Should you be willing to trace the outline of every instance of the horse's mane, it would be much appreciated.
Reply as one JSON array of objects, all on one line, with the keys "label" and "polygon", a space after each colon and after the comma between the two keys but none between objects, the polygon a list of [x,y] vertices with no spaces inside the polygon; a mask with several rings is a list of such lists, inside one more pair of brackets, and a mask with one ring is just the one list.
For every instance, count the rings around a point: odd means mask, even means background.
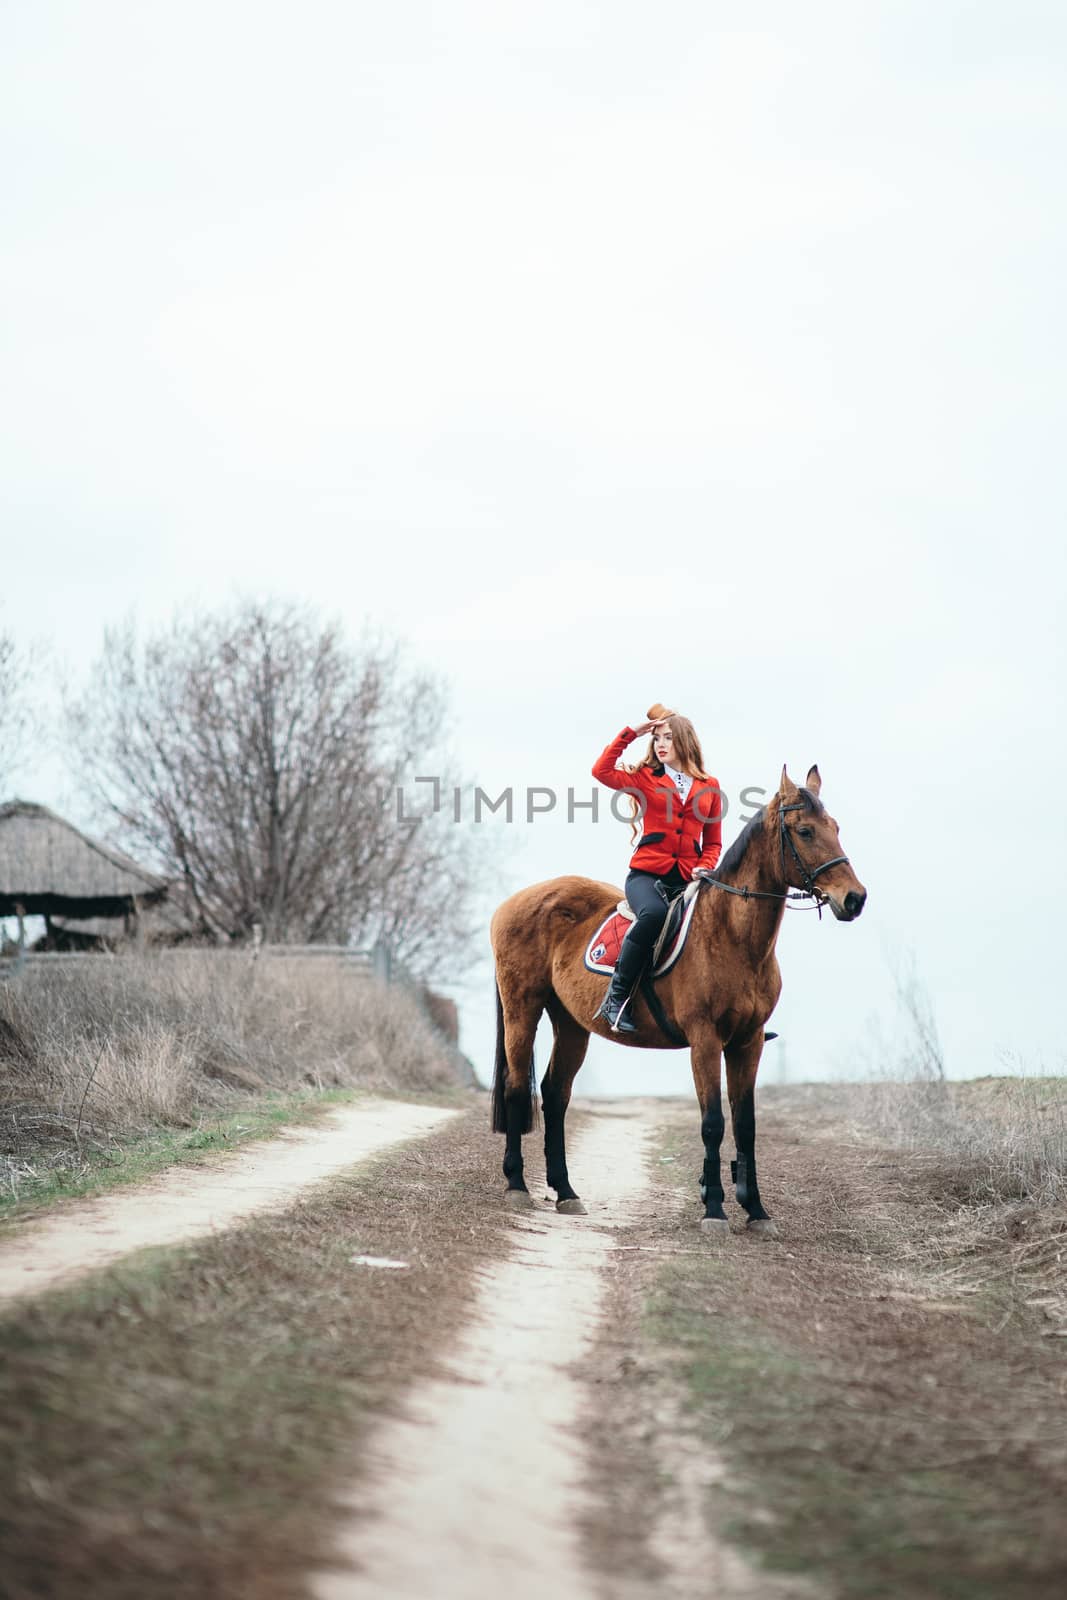
[{"label": "horse's mane", "polygon": [[717,879],[722,879],[731,874],[741,866],[747,850],[753,839],[762,834],[765,808],[761,808],[748,822],[742,831],[730,845],[711,876]]}]

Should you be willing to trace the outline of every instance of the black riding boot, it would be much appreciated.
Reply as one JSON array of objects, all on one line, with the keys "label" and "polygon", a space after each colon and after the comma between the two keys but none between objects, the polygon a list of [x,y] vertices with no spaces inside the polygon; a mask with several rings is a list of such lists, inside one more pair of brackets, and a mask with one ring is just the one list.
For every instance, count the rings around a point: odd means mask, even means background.
[{"label": "black riding boot", "polygon": [[596,1016],[603,1016],[609,1023],[613,1031],[628,1033],[638,1031],[627,1013],[620,1020],[619,1015],[624,1003],[634,989],[648,958],[648,952],[635,942],[632,927],[623,940],[610,985]]}]

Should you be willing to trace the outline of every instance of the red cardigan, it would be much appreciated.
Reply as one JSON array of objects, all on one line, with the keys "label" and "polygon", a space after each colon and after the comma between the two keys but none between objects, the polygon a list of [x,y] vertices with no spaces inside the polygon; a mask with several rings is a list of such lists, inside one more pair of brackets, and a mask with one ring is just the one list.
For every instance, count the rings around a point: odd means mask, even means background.
[{"label": "red cardigan", "polygon": [[695,868],[714,869],[721,853],[721,794],[717,780],[711,777],[706,781],[694,779],[684,803],[673,780],[662,768],[642,767],[632,773],[619,770],[616,764],[636,736],[633,729],[626,726],[605,749],[593,765],[592,775],[611,789],[631,792],[644,808],[643,831],[630,861],[630,868],[663,876],[677,865],[684,880],[691,880]]}]

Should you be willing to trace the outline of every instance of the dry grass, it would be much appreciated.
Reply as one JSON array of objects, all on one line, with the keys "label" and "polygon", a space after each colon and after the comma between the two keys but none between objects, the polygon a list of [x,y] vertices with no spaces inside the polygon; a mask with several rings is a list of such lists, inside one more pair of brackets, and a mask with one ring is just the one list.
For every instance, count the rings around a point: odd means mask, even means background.
[{"label": "dry grass", "polygon": [[41,1170],[75,1168],[119,1142],[164,1127],[185,1127],[258,1095],[357,1087],[411,1092],[455,1085],[454,1050],[432,1027],[415,999],[400,988],[388,988],[328,958],[251,961],[246,955],[191,952],[154,953],[30,967],[0,988],[0,1181],[8,1190],[24,1186]]},{"label": "dry grass", "polygon": [[937,1230],[922,1255],[924,1266],[938,1271],[944,1285],[969,1293],[1010,1285],[1014,1303],[1039,1308],[1056,1327],[1049,1332],[1067,1334],[1067,1078],[1018,1072],[1010,1077],[948,1082],[933,1002],[911,955],[896,966],[895,976],[899,1028],[895,1045],[872,1058],[872,1083],[834,1087],[834,1112],[848,1114],[862,1137],[873,1135],[904,1153],[930,1195],[942,1205],[947,1228]]},{"label": "dry grass", "polygon": [[923,1268],[937,1274],[943,1292],[969,1294],[995,1288],[1009,1293],[1009,1307],[1039,1309],[1050,1324],[1049,1336],[1067,1335],[1067,1082],[1063,1078],[1022,1076],[961,1082],[889,1080],[810,1093],[834,1093],[857,1129],[901,1150],[926,1193],[940,1206],[946,1225],[914,1246]]},{"label": "dry grass", "polygon": [[[859,1123],[872,1098],[838,1085],[768,1090],[760,1099],[761,1188],[782,1232],[779,1239],[751,1239],[740,1230],[710,1249],[695,1227],[699,1137],[690,1107],[665,1107],[651,1155],[661,1180],[656,1206],[625,1237],[598,1348],[587,1433],[591,1474],[609,1487],[585,1524],[591,1555],[620,1577],[643,1572],[649,1594],[655,1591],[653,1524],[665,1509],[695,1501],[714,1532],[775,1570],[848,1600],[1021,1600],[1029,1594],[1062,1592],[1067,1575],[1061,1524],[1067,1472],[1063,1340],[1009,1270],[1025,1240],[1013,1238],[1005,1224],[1033,1201],[1004,1200],[982,1206],[952,1198],[939,1178],[937,1150],[894,1148]],[[960,1094],[960,1116],[991,1119],[999,1085]],[[777,1592],[759,1576],[752,1594]]]},{"label": "dry grass", "polygon": [[933,1156],[943,1165],[947,1183],[962,1202],[976,1204],[1021,1201],[1050,1204],[1067,1201],[1067,1084],[1059,1077],[1011,1077],[966,1082],[885,1080],[868,1086],[851,1086],[848,1095],[863,1119],[887,1141],[921,1156]]}]

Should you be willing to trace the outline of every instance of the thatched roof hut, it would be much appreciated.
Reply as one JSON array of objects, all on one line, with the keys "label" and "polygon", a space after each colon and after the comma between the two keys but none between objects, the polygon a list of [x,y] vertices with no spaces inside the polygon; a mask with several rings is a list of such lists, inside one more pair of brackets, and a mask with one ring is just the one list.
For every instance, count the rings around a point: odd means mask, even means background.
[{"label": "thatched roof hut", "polygon": [[42,805],[16,800],[0,806],[0,916],[33,915],[86,919],[126,917],[163,900],[169,890],[166,880],[147,871],[123,853],[94,840]]},{"label": "thatched roof hut", "polygon": [[48,920],[48,931],[44,941],[38,941],[34,948],[77,949],[114,948],[120,946],[127,934],[134,934],[143,944],[173,946],[187,943],[224,942],[218,932],[196,914],[180,882],[170,881],[168,899],[147,906],[139,899],[136,921],[130,916],[123,927],[114,920],[100,917],[53,917]]}]

